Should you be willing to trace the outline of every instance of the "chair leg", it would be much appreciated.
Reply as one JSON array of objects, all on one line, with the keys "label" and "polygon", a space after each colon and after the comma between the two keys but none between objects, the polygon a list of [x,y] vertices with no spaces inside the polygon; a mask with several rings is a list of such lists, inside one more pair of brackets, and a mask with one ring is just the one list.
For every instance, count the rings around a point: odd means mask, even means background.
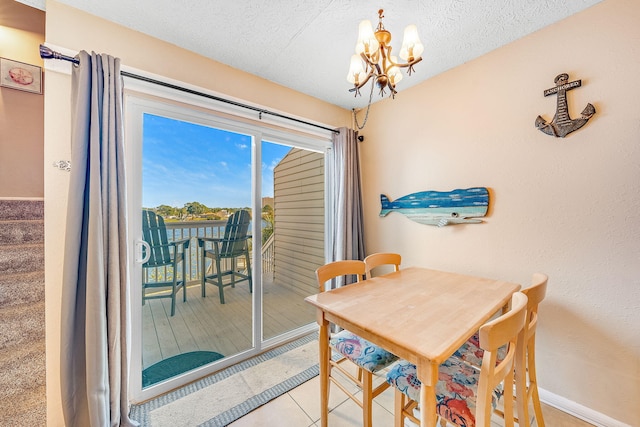
[{"label": "chair leg", "polygon": [[252,293],[252,272],[251,267],[250,258],[248,250],[245,253],[245,257],[246,261],[245,266],[246,264],[248,278],[249,288],[250,293]]},{"label": "chair leg", "polygon": [[[526,348],[524,349],[520,346],[526,346],[526,343],[522,342],[524,338],[519,338],[517,345],[514,378],[516,392],[515,393],[517,416],[517,420],[520,427],[530,427],[530,421],[528,413],[527,373],[526,362]],[[503,415],[506,413],[506,407]]]},{"label": "chair leg", "polygon": [[177,280],[175,276],[176,273],[174,269],[174,277],[172,289],[171,300],[171,317],[173,317],[175,313],[176,295],[176,288],[177,290],[176,284],[176,280]]},{"label": "chair leg", "polygon": [[[505,427],[514,427],[514,402],[513,393],[514,375],[513,370],[510,374],[505,377],[504,382],[504,392],[503,396],[504,404],[505,423]],[[491,409],[487,410],[488,418],[485,419],[490,424],[490,419]],[[519,425],[522,425],[520,421]]]},{"label": "chair leg", "polygon": [[186,271],[186,263],[184,257],[184,251],[181,259],[182,263],[182,284],[183,298],[183,302],[187,302],[187,289],[186,282],[187,284]]},{"label": "chair leg", "polygon": [[404,417],[403,413],[405,404],[405,395],[396,388],[394,391],[394,427],[403,427],[404,421]]},{"label": "chair leg", "polygon": [[231,270],[230,268],[231,274],[231,287],[234,288],[235,288],[235,284],[236,266],[236,259],[237,258],[233,257],[231,259]]},{"label": "chair leg", "polygon": [[532,388],[532,397],[535,415],[536,425],[539,427],[545,427],[545,425],[541,406],[539,398],[537,384],[533,382],[531,386]]},{"label": "chair leg", "polygon": [[217,279],[217,285],[219,289],[219,294],[220,302],[221,304],[225,304],[224,295],[224,289],[221,272],[221,266],[219,257],[216,257]]},{"label": "chair leg", "polygon": [[[528,395],[530,394],[532,398],[535,415],[536,423],[538,427],[545,427],[541,405],[539,398],[537,383],[537,378],[535,364],[535,342],[531,340],[527,350],[528,354],[528,359],[527,363],[529,376],[529,386]],[[527,405],[528,407],[528,400]]]},{"label": "chair leg", "polygon": [[204,243],[202,248],[201,265],[201,291],[202,297],[206,297],[206,243]]},{"label": "chair leg", "polygon": [[372,415],[373,393],[373,376],[371,372],[361,369],[363,373],[362,383],[363,385],[362,389],[363,395],[362,401],[363,413],[363,427],[372,427]]}]

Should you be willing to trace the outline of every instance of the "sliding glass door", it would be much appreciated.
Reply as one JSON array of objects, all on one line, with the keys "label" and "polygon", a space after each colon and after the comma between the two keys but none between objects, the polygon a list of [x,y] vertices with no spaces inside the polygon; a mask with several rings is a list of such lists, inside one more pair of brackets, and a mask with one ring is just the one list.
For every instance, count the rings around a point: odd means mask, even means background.
[{"label": "sliding glass door", "polygon": [[[263,164],[268,165],[263,173],[263,193],[272,196],[263,198],[263,215],[269,218],[268,226],[263,233],[263,249],[264,258],[262,275],[263,281],[263,339],[269,339],[315,322],[315,309],[304,301],[304,297],[317,293],[315,270],[324,263],[325,235],[325,197],[324,154],[305,149],[284,147],[275,143],[262,141]],[[269,158],[272,162],[263,162]]]},{"label": "sliding glass door", "polygon": [[134,243],[131,252],[132,333],[134,338],[132,386],[135,400],[147,399],[252,356],[270,347],[315,330],[314,310],[303,299],[316,292],[314,271],[325,259],[325,147],[315,147],[303,138],[261,129],[257,126],[222,118],[202,108],[130,95],[126,105],[129,178],[129,227]]},{"label": "sliding glass door", "polygon": [[[165,225],[155,230],[165,234],[158,237],[144,229],[147,225],[143,220],[142,231],[150,247],[144,251],[154,251],[154,245],[161,246],[166,236],[168,256],[182,258],[177,265],[162,263],[158,267],[148,261],[142,265],[142,344],[142,386],[146,387],[219,359],[237,354],[253,348],[252,285],[249,252],[253,245],[247,225],[242,234],[237,233],[238,242],[223,242],[229,221],[244,212],[251,218],[251,192],[252,136],[207,125],[145,112],[143,116],[142,163],[142,210],[153,212]],[[229,254],[227,246],[236,244],[241,248]],[[182,246],[169,245],[183,240],[188,244]],[[229,285],[234,278],[238,283]]]}]

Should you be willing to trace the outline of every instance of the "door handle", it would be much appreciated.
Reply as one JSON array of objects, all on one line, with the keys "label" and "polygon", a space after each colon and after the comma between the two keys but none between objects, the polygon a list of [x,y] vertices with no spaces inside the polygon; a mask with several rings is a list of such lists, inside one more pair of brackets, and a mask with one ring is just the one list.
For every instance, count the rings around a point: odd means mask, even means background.
[{"label": "door handle", "polygon": [[[151,253],[150,245],[146,241],[142,240],[136,240],[136,251],[135,262],[137,263],[144,264],[150,259]],[[144,256],[143,254],[144,251]]]}]

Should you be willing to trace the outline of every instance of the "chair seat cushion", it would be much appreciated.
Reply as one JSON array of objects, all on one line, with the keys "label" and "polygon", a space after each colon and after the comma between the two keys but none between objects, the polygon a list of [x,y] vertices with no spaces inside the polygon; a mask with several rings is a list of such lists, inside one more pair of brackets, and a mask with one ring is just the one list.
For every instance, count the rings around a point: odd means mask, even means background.
[{"label": "chair seat cushion", "polygon": [[[480,346],[478,333],[476,333],[463,344],[453,355],[453,356],[479,368],[480,366],[481,368],[484,351]],[[496,357],[496,365],[503,361],[507,353],[507,345],[499,348]]]},{"label": "chair seat cushion", "polygon": [[[477,388],[480,375],[478,370],[453,356],[441,364],[439,369],[438,382],[436,386],[436,406],[438,415],[446,419],[450,422],[461,427],[475,427],[475,410],[477,394]],[[411,399],[420,402],[420,389],[421,383],[417,377],[416,366],[406,361],[402,360],[392,366],[387,375],[387,382]],[[494,410],[503,393],[501,386],[492,392],[492,405]]]},{"label": "chair seat cushion", "polygon": [[398,359],[395,355],[372,343],[348,331],[344,330],[333,335],[330,340],[330,346],[337,352],[341,354],[362,368],[373,373],[382,369]]}]

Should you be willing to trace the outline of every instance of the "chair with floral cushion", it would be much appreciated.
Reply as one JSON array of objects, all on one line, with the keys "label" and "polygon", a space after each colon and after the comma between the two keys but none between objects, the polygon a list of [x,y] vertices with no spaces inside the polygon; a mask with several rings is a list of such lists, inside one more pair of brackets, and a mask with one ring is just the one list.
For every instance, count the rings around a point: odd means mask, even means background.
[{"label": "chair with floral cushion", "polygon": [[[520,426],[531,425],[531,420],[529,416],[529,401],[533,405],[537,427],[545,427],[538,390],[535,363],[535,334],[537,325],[539,304],[545,299],[548,280],[548,276],[541,273],[536,273],[532,275],[531,286],[521,291],[528,297],[527,312],[524,331],[524,337],[517,351],[515,373],[516,396],[518,417],[516,420]],[[482,365],[483,351],[478,344],[478,334],[476,333],[459,349],[453,355],[477,367]],[[504,358],[507,349],[503,347],[498,352],[498,361]],[[503,416],[502,411],[496,410],[497,414]],[[526,425],[523,420],[530,420]]]},{"label": "chair with floral cushion", "polygon": [[393,266],[393,271],[395,272],[399,271],[401,262],[401,255],[396,253],[375,253],[368,256],[364,259],[365,265],[365,270],[366,278],[369,279],[372,277],[372,270],[380,266],[387,265]]},{"label": "chair with floral cushion", "polygon": [[[439,366],[439,378],[436,388],[436,408],[443,427],[448,422],[460,427],[490,427],[492,410],[496,407],[499,399],[504,395],[505,427],[514,427],[513,406],[513,386],[502,387],[502,384],[513,384],[515,359],[518,340],[522,339],[526,313],[527,298],[522,292],[515,292],[512,297],[510,311],[484,324],[479,331],[480,348],[484,350],[482,367],[479,369],[455,357],[450,357]],[[405,417],[419,424],[419,420],[412,414],[419,400],[421,383],[418,379],[416,366],[402,359],[392,367],[387,375],[387,382],[395,387],[395,426],[403,426]],[[498,349],[506,344],[507,348],[503,361],[497,362]]]},{"label": "chair with floral cushion", "polygon": [[[363,409],[363,426],[372,427],[372,411],[373,399],[390,386],[384,381],[379,385],[373,388],[373,374],[388,366],[397,360],[397,356],[358,336],[346,330],[343,330],[330,336],[329,344],[332,350],[343,357],[335,361],[330,357],[329,374],[329,379]],[[360,283],[365,273],[365,262],[357,260],[346,260],[329,263],[317,269],[316,274],[320,292],[327,290],[326,283],[342,276],[355,276],[355,281]],[[358,399],[331,371],[335,368],[359,387],[363,393],[362,400]],[[358,367],[358,377],[354,376],[343,364],[348,361],[352,362]]]}]

